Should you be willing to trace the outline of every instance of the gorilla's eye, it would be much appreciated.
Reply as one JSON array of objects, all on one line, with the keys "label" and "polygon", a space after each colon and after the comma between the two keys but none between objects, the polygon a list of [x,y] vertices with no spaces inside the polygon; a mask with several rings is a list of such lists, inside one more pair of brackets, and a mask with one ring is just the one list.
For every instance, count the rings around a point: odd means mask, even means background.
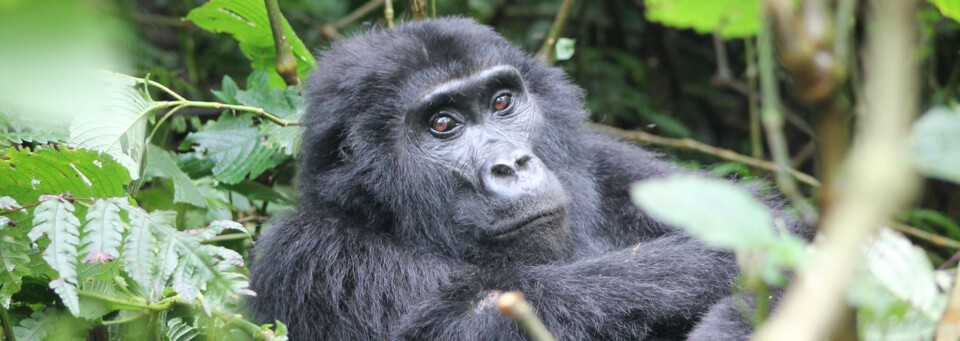
[{"label": "gorilla's eye", "polygon": [[455,120],[449,116],[445,115],[438,115],[431,119],[431,130],[435,133],[444,134],[449,133],[455,130],[460,124]]},{"label": "gorilla's eye", "polygon": [[513,97],[509,94],[502,94],[494,99],[493,104],[493,109],[497,111],[503,110],[510,106]]}]

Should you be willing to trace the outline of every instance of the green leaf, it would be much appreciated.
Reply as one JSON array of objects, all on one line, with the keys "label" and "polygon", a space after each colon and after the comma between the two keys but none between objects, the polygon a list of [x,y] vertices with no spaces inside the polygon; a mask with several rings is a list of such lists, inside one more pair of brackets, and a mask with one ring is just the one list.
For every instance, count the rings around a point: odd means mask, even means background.
[{"label": "green leaf", "polygon": [[[25,237],[20,229],[10,227],[0,221],[0,267],[0,295],[0,303],[3,309],[9,309],[11,297],[15,294],[20,291],[23,276],[32,274],[28,265],[30,259],[28,255],[30,248]],[[0,220],[7,219],[4,217],[0,217]]]},{"label": "green leaf", "polygon": [[204,208],[208,207],[205,198],[191,178],[179,168],[174,153],[152,145],[148,145],[147,164],[147,174],[159,177],[168,177],[174,182],[174,202],[190,204],[199,207]]},{"label": "green leaf", "polygon": [[54,313],[34,312],[31,316],[20,321],[19,326],[14,326],[13,329],[17,340],[22,341],[45,341],[49,335],[53,333],[56,326],[57,317]]},{"label": "green leaf", "polygon": [[930,110],[915,122],[912,127],[913,141],[913,162],[920,172],[927,176],[960,183],[960,112],[939,106]]},{"label": "green leaf", "polygon": [[[238,91],[235,97],[240,104],[262,108],[266,111],[280,118],[292,121],[299,121],[303,114],[305,102],[296,89],[281,89],[269,87],[259,74],[255,73],[250,76],[247,90]],[[270,149],[281,150],[287,155],[292,155],[296,153],[300,135],[303,127],[297,126],[284,127],[267,121],[257,127],[259,127],[264,146]]]},{"label": "green leaf", "polygon": [[228,115],[223,115],[217,121],[206,124],[203,131],[189,134],[185,139],[186,143],[196,144],[195,149],[214,161],[213,174],[220,180],[228,184],[235,184],[240,182],[248,176],[254,178],[283,160],[283,156],[263,146],[258,129],[250,126],[254,123],[249,116],[236,117]]},{"label": "green leaf", "polygon": [[236,95],[239,90],[239,88],[232,78],[228,75],[225,75],[222,80],[221,91],[213,90],[210,91],[218,98],[225,103],[235,105],[240,103],[236,99]]},{"label": "green leaf", "polygon": [[717,31],[722,39],[746,38],[755,35],[761,27],[760,1],[754,0],[645,0],[646,8],[646,15],[648,20],[679,28],[690,28],[705,35]]},{"label": "green leaf", "polygon": [[[169,276],[173,289],[184,299],[191,302],[203,293],[203,307],[208,312],[217,309],[230,299],[242,295],[252,295],[247,277],[235,272],[238,268],[237,259],[242,262],[242,256],[231,250],[211,245],[200,244],[208,235],[217,233],[225,228],[236,228],[235,224],[220,222],[212,224],[210,228],[199,232],[189,231],[178,231],[172,227],[173,212],[155,212],[148,214],[138,207],[129,206],[124,208],[130,216],[131,222],[130,236],[136,233],[143,241],[137,245],[149,245],[149,251],[144,247],[135,254],[124,253],[124,258],[135,264],[128,264],[125,268],[134,280],[149,288],[155,295],[163,291]],[[154,247],[159,243],[159,255],[154,252]],[[133,247],[128,240],[125,250]],[[144,253],[146,260],[136,258]],[[152,233],[143,232],[148,228]],[[150,265],[156,263],[156,268]],[[211,232],[203,232],[212,229]]]},{"label": "green leaf", "polygon": [[135,80],[113,75],[106,75],[108,96],[103,110],[91,114],[77,115],[70,127],[70,138],[67,143],[72,146],[104,152],[108,154],[128,169],[131,179],[138,179],[140,172],[140,166],[145,146],[145,134],[147,119],[154,108],[155,103],[147,98],[143,91],[135,88],[136,84]]},{"label": "green leaf", "polygon": [[944,16],[948,17],[956,21],[960,22],[960,1],[956,0],[929,0],[929,2],[936,6]]},{"label": "green leaf", "polygon": [[[193,10],[188,14],[187,19],[192,21],[198,26],[209,31],[229,33],[240,43],[240,47],[244,54],[250,59],[255,69],[270,70],[270,84],[275,87],[286,87],[275,68],[276,52],[264,2],[260,0],[213,0]],[[316,61],[311,53],[297,36],[284,17],[283,22],[285,36],[292,46],[293,52],[298,62],[298,72],[304,79],[306,74],[316,68]]]},{"label": "green leaf", "polygon": [[58,272],[59,278],[51,281],[49,285],[60,297],[65,305],[75,316],[79,311],[79,306],[76,289],[77,279],[77,265],[80,223],[74,214],[75,208],[71,203],[54,196],[42,196],[39,204],[34,211],[34,226],[28,236],[33,241],[38,240],[42,235],[46,235],[49,240],[49,244],[43,252],[43,259],[53,269]]},{"label": "green leaf", "polygon": [[104,198],[125,196],[125,187],[130,181],[130,176],[126,169],[108,156],[99,154],[94,151],[61,147],[57,150],[49,147],[37,147],[35,153],[25,149],[10,148],[0,151],[0,192],[23,204],[34,203],[40,195],[58,195],[68,192],[78,198]]},{"label": "green leaf", "polygon": [[555,47],[555,56],[557,61],[561,61],[570,59],[573,55],[575,51],[575,39],[565,38],[562,37],[557,40]]},{"label": "green leaf", "polygon": [[861,281],[868,285],[852,288],[853,299],[858,305],[858,320],[863,340],[920,340],[931,339],[947,302],[947,297],[938,287],[934,275],[934,270],[924,251],[914,246],[903,236],[889,229],[882,229],[865,251],[865,270],[868,276]]},{"label": "green leaf", "polygon": [[196,339],[199,335],[198,331],[192,326],[186,323],[180,318],[173,318],[166,322],[167,329],[166,336],[169,341],[191,341]]},{"label": "green leaf", "polygon": [[127,198],[123,197],[96,200],[92,206],[87,210],[86,218],[87,222],[84,227],[83,245],[82,253],[87,255],[81,260],[85,263],[106,263],[119,257],[119,249],[123,238],[122,234],[124,230],[120,214],[120,204],[129,204]]},{"label": "green leaf", "polygon": [[647,180],[633,185],[631,192],[633,200],[647,213],[671,225],[675,225],[712,246],[733,249],[758,248],[772,244],[777,240],[772,227],[772,217],[768,209],[751,196],[747,191],[727,182],[692,176],[675,176],[670,178]]},{"label": "green leaf", "polygon": [[240,194],[252,200],[256,200],[286,204],[292,203],[291,199],[282,193],[279,192],[275,189],[250,180],[246,180],[236,184],[226,184],[219,186],[221,187]]},{"label": "green leaf", "polygon": [[129,205],[122,208],[127,211],[130,222],[130,227],[123,248],[123,259],[124,271],[128,273],[133,280],[137,282],[148,296],[155,298],[159,296],[152,284],[154,266],[158,260],[156,249],[157,240],[153,233],[152,224],[166,224],[172,221],[167,215],[157,212],[149,214],[138,207]]}]

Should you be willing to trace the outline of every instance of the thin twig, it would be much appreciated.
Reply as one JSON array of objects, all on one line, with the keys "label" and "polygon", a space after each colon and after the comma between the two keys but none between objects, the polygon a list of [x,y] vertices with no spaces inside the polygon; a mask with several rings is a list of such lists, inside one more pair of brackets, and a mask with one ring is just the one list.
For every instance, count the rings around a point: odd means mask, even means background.
[{"label": "thin twig", "polygon": [[765,25],[760,32],[758,38],[759,69],[762,104],[760,118],[774,162],[777,166],[775,170],[776,181],[781,192],[786,196],[808,224],[814,224],[817,219],[817,214],[813,207],[803,198],[797,185],[789,175],[789,152],[786,139],[783,133],[783,117],[780,110],[779,93],[774,67],[773,44],[769,25]]},{"label": "thin twig", "polygon": [[890,223],[889,226],[893,229],[920,239],[938,246],[956,249],[960,249],[960,242],[943,236],[938,235],[919,229],[915,227],[900,223]]},{"label": "thin twig", "polygon": [[563,0],[552,25],[540,49],[536,54],[536,58],[547,65],[552,65],[555,60],[555,47],[558,39],[559,39],[568,18],[577,1],[573,0]]},{"label": "thin twig", "polygon": [[[765,160],[755,158],[737,153],[727,149],[719,148],[687,138],[669,138],[655,135],[640,131],[628,131],[608,126],[597,124],[590,124],[591,127],[600,131],[626,139],[638,142],[649,143],[683,149],[697,151],[706,154],[712,155],[722,159],[742,163],[746,165],[771,171],[775,171],[777,168],[776,164]],[[791,168],[786,169],[789,174],[804,183],[814,187],[819,187],[820,183],[816,178]]]}]

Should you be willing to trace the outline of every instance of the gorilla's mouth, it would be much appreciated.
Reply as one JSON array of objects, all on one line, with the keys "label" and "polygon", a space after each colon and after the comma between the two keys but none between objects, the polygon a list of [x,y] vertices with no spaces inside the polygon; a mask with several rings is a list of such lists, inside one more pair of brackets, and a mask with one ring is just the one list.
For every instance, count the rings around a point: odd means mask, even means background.
[{"label": "gorilla's mouth", "polygon": [[512,219],[506,219],[502,221],[486,233],[488,237],[495,239],[506,239],[511,238],[530,228],[535,228],[545,226],[561,226],[565,217],[565,212],[564,207],[560,206]]}]

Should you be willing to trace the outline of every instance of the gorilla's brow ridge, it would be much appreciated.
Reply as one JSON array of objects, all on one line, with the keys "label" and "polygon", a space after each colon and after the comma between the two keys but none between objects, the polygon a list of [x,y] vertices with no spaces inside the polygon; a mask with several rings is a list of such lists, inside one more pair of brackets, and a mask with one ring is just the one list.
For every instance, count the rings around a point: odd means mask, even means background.
[{"label": "gorilla's brow ridge", "polygon": [[[498,73],[511,72],[519,74],[518,70],[512,66],[508,65],[497,65],[462,78],[458,78],[442,82],[427,91],[415,100],[415,106],[423,105],[431,102],[435,97],[443,95],[462,87],[469,82],[475,82],[480,83]],[[481,78],[481,81],[474,81]]]}]

